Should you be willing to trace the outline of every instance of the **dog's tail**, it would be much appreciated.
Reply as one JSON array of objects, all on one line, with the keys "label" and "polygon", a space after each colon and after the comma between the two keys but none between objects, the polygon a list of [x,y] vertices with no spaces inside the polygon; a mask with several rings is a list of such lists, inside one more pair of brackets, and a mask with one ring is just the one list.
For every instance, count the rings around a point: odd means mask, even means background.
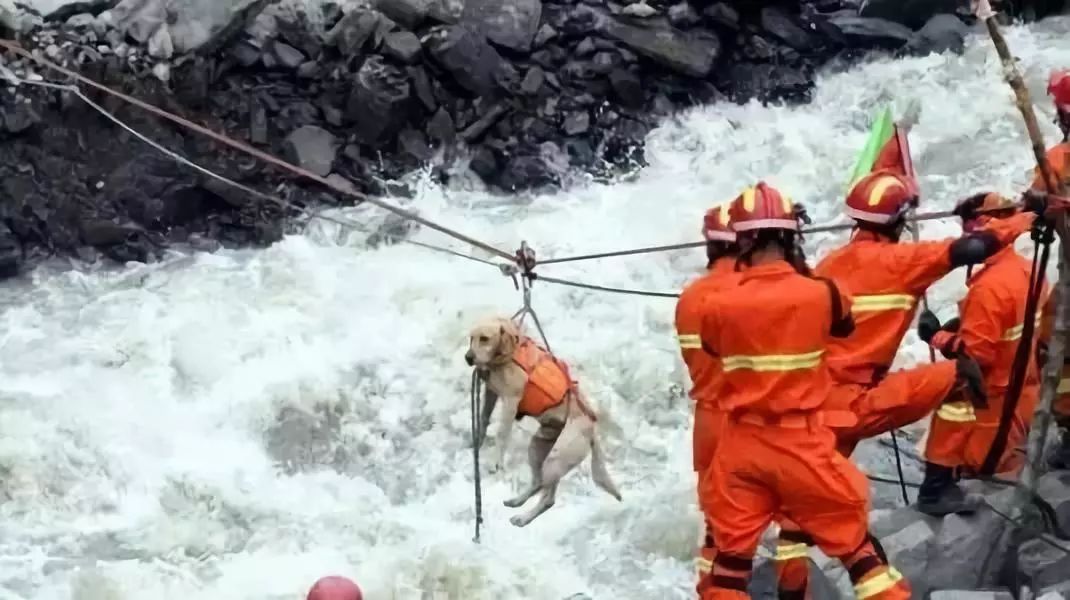
[{"label": "dog's tail", "polygon": [[622,496],[613,481],[608,471],[604,454],[596,434],[591,436],[591,465],[592,477],[596,485],[621,502]]}]

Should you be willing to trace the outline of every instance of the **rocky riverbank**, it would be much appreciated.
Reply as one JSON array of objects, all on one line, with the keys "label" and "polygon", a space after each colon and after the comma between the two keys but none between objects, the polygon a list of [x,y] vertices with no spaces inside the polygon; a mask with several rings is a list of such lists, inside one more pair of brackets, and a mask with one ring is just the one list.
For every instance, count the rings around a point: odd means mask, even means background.
[{"label": "rocky riverbank", "polygon": [[[371,194],[405,192],[389,181],[425,165],[441,180],[466,177],[505,192],[567,184],[575,172],[603,177],[643,163],[642,140],[661,118],[686,107],[722,99],[807,102],[816,69],[832,60],[853,61],[869,52],[922,53],[960,49],[971,18],[958,0],[868,0],[860,8],[848,0],[821,0],[776,2],[683,0],[372,0],[360,4],[267,2],[263,0],[84,0],[41,15],[12,0],[0,0],[0,29],[32,51],[109,85]],[[271,243],[284,232],[292,212],[220,184],[155,152],[68,93],[11,82],[0,90],[0,276],[16,274],[27,260],[56,253],[94,261],[100,253],[115,260],[148,260],[168,244],[200,237],[235,245]],[[296,179],[94,91],[89,95],[142,133],[218,173],[301,206],[342,202],[322,186]],[[60,78],[29,61],[0,54],[5,72],[18,78]]]}]

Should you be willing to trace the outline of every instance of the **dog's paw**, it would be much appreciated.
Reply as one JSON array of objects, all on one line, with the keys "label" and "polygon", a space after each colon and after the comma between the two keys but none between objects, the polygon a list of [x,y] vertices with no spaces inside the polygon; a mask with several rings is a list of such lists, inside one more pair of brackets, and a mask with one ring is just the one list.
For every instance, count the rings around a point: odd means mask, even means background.
[{"label": "dog's paw", "polygon": [[517,515],[519,516],[514,516],[510,518],[510,523],[517,527],[523,527],[527,525],[530,521],[521,516]]},{"label": "dog's paw", "polygon": [[517,508],[523,505],[524,503],[523,499],[519,498],[513,498],[502,501],[504,506],[510,508]]}]

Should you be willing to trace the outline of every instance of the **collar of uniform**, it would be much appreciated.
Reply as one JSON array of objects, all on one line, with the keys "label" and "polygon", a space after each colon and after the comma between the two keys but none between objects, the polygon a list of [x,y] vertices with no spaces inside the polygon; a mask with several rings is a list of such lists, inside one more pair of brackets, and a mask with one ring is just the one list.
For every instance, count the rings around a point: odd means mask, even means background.
[{"label": "collar of uniform", "polygon": [[886,236],[881,235],[875,232],[861,229],[858,229],[853,235],[850,240],[852,242],[871,242],[892,243],[892,240]]},{"label": "collar of uniform", "polygon": [[983,267],[973,273],[967,281],[967,285],[971,285],[984,273],[992,266],[1002,261],[1016,252],[1012,244],[1009,244],[998,251],[983,262]]},{"label": "collar of uniform", "polygon": [[737,257],[733,256],[724,256],[717,259],[709,270],[710,273],[717,274],[724,274],[734,272],[736,267]]},{"label": "collar of uniform", "polygon": [[770,263],[745,268],[742,274],[742,279],[744,282],[752,279],[772,277],[781,277],[789,274],[794,275],[798,273],[789,263],[783,260],[778,260]]}]

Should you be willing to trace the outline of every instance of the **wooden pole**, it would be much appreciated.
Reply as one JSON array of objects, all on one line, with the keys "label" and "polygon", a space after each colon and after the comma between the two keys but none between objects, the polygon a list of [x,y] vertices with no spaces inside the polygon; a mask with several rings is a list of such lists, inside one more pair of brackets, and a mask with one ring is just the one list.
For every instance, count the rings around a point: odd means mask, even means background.
[{"label": "wooden pole", "polygon": [[[1070,324],[1070,274],[1068,270],[1069,234],[1065,213],[1060,210],[1055,216],[1054,226],[1060,241],[1061,250],[1058,261],[1059,293],[1056,321],[1043,372],[1041,394],[1030,431],[1028,446],[1028,459],[1022,472],[1012,516],[1020,516],[1036,487],[1044,468],[1043,459],[1045,443],[1052,421],[1052,408],[1060,379],[1067,335]],[[1005,77],[1015,94],[1017,106],[1024,120],[1034,156],[1048,193],[1064,195],[1064,188],[1046,159],[1046,149],[1027,89],[997,22],[988,0],[974,0],[974,12],[985,24],[1001,61]],[[1025,319],[1033,319],[1035,315],[1026,315]]]}]

